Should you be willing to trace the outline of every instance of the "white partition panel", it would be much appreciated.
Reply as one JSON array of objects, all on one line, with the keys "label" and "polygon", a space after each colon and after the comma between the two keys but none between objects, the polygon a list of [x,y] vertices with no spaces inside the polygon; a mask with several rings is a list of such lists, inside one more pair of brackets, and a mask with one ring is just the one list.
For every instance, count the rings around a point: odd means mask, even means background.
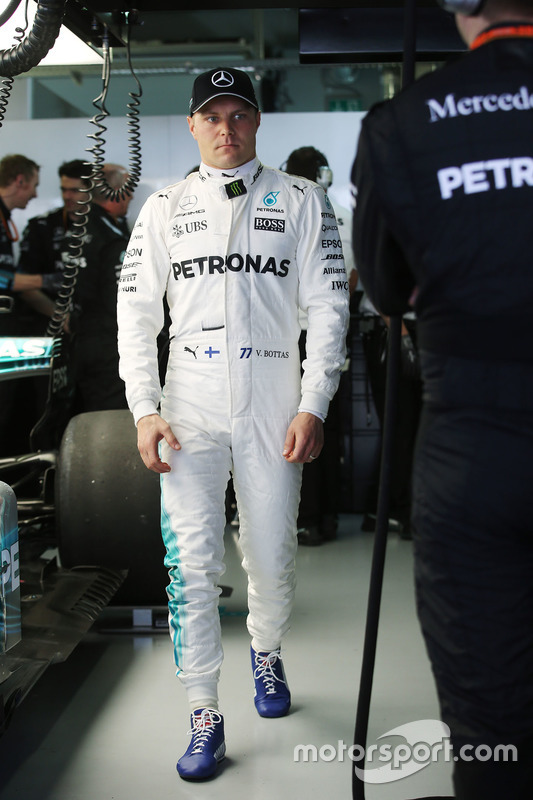
[{"label": "white partition panel", "polygon": [[[267,166],[281,167],[293,149],[306,145],[313,145],[325,154],[333,171],[334,181],[330,193],[341,205],[348,206],[350,175],[363,112],[319,112],[313,113],[281,113],[264,114],[258,134],[258,155]],[[77,158],[94,159],[88,148],[94,147],[94,140],[88,136],[97,132],[96,126],[86,119],[9,120],[9,108],[7,118],[0,129],[0,157],[10,153],[21,153],[31,158],[41,165],[41,176],[38,197],[30,202],[26,210],[15,210],[12,217],[21,232],[27,219],[61,204],[57,169],[62,162]],[[142,204],[150,193],[182,178],[199,162],[197,145],[190,134],[185,116],[169,115],[140,118],[142,166],[140,182],[130,206],[129,219],[133,223]],[[128,145],[129,132],[125,118],[111,118],[106,119],[105,146],[105,160],[127,165],[129,160]]]}]

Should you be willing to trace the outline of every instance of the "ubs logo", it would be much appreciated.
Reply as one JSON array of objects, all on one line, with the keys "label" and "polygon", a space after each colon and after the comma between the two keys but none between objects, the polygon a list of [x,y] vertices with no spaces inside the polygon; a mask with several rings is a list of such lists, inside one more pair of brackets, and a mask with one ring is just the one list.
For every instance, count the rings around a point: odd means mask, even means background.
[{"label": "ubs logo", "polygon": [[192,222],[187,222],[184,227],[180,224],[174,225],[172,231],[172,235],[178,239],[186,233],[188,234],[207,230],[207,221],[203,220],[199,221],[196,220]]},{"label": "ubs logo", "polygon": [[187,233],[192,233],[207,230],[207,221],[203,220],[199,221],[195,220],[196,221],[185,223],[185,229]]}]

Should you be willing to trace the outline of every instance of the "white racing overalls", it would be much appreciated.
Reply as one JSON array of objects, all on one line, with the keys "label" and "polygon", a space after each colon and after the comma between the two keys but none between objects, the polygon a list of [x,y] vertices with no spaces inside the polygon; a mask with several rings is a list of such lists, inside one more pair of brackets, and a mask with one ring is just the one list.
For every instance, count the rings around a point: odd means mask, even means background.
[{"label": "white racing overalls", "polygon": [[[296,523],[302,465],[289,463],[281,456],[288,426],[300,408],[326,415],[344,361],[348,308],[347,282],[335,215],[323,190],[314,183],[265,167],[257,159],[240,169],[234,179],[210,176],[205,166],[184,180],[149,197],[134,227],[123,267],[118,300],[120,367],[134,421],[159,409],[183,447],[177,452],[162,442],[161,456],[173,469],[162,476],[162,528],[169,571],[169,617],[177,668],[191,701],[216,688],[222,657],[218,603],[218,581],[224,570],[225,487],[232,473],[240,517],[240,544],[248,580],[249,604],[248,627],[255,650],[265,651],[277,648],[288,629],[295,584]],[[169,359],[163,393],[159,382],[156,339],[163,325],[162,299],[166,291],[171,318]],[[309,324],[303,379],[298,348],[300,307],[307,313]]]}]

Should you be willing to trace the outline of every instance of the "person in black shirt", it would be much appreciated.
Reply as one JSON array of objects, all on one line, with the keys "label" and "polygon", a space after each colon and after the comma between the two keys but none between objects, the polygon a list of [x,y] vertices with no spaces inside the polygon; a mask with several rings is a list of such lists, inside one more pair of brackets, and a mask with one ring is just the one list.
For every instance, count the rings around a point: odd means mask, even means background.
[{"label": "person in black shirt", "polygon": [[[29,220],[23,232],[17,269],[17,273],[20,278],[31,275],[47,275],[55,273],[61,277],[69,258],[69,241],[75,230],[74,222],[81,222],[88,207],[91,167],[80,159],[62,163],[58,170],[63,205]],[[28,305],[25,316],[27,332],[33,331],[37,336],[44,333],[54,312],[57,293],[61,285],[59,281],[51,290],[30,289],[21,293],[21,298]]]},{"label": "person in black shirt", "polygon": [[461,800],[522,800],[533,797],[533,385],[533,338],[531,334],[533,225],[533,2],[529,0],[459,0],[442,4],[453,11],[469,52],[410,85],[392,100],[374,107],[363,121],[352,178],[355,189],[354,240],[356,262],[369,297],[381,314],[400,315],[415,305],[425,399],[415,454],[412,521],[418,612],[437,685],[443,721],[449,726],[454,750],[455,796]]},{"label": "person in black shirt", "polygon": [[[325,440],[320,459],[304,464],[298,520],[298,541],[300,545],[315,546],[334,540],[337,536],[341,478],[341,397],[338,391],[331,401],[324,425]],[[319,184],[327,194],[333,180],[333,174],[325,155],[313,146],[303,146],[292,151],[283,168],[287,173],[309,179]],[[330,221],[331,229],[338,230],[342,245],[345,268],[349,283],[350,295],[354,290],[358,280],[354,262],[351,241],[351,213],[337,204],[327,195],[328,206],[336,218]],[[306,357],[307,317],[300,311],[300,322],[302,329],[299,344],[302,363]]]},{"label": "person in black shirt", "polygon": [[[104,190],[97,186],[92,189],[92,206],[88,218],[86,239],[76,285],[71,323],[73,338],[73,355],[75,390],[73,413],[127,408],[124,383],[118,373],[117,320],[117,286],[129,237],[129,233],[125,219],[132,195],[124,194],[116,199],[110,199]],[[122,166],[115,164],[105,164],[103,170],[105,178],[111,189],[120,190],[129,176]]]},{"label": "person in black shirt", "polygon": [[[43,277],[39,275],[22,276],[15,273],[13,244],[18,240],[18,232],[10,213],[15,209],[24,209],[30,200],[37,196],[40,166],[22,154],[5,155],[0,161],[0,294],[2,301],[0,305],[0,337],[26,336],[22,313],[23,307],[18,296],[21,290],[43,287]],[[0,456],[20,455],[29,449],[29,431],[32,419],[38,411],[34,410],[31,392],[27,391],[26,378],[0,381]],[[49,275],[48,281],[53,282],[57,276]]]},{"label": "person in black shirt", "polygon": [[24,209],[30,200],[37,196],[40,166],[24,155],[15,154],[6,156],[0,160],[0,295],[10,298],[11,312],[0,314],[0,334],[5,335],[15,335],[20,332],[19,317],[20,306],[18,294],[22,290],[42,287],[42,278],[35,276],[18,276],[15,271],[13,244],[18,241],[19,235],[15,224],[11,217],[11,212],[15,209]]}]

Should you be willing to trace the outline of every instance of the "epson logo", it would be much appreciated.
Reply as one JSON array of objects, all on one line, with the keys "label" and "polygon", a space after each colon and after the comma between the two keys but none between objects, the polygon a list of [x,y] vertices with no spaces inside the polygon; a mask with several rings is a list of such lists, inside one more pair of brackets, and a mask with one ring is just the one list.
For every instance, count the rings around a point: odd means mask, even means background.
[{"label": "epson logo", "polygon": [[254,223],[254,230],[260,230],[285,233],[285,220],[277,218],[255,218]]},{"label": "epson logo", "polygon": [[515,110],[524,111],[533,109],[533,97],[527,87],[523,86],[515,93],[506,92],[501,94],[475,95],[471,97],[463,97],[456,100],[454,93],[448,94],[442,103],[435,99],[426,100],[429,109],[431,122],[437,122],[443,119],[482,113],[486,112],[491,113],[502,111],[507,112]]}]

